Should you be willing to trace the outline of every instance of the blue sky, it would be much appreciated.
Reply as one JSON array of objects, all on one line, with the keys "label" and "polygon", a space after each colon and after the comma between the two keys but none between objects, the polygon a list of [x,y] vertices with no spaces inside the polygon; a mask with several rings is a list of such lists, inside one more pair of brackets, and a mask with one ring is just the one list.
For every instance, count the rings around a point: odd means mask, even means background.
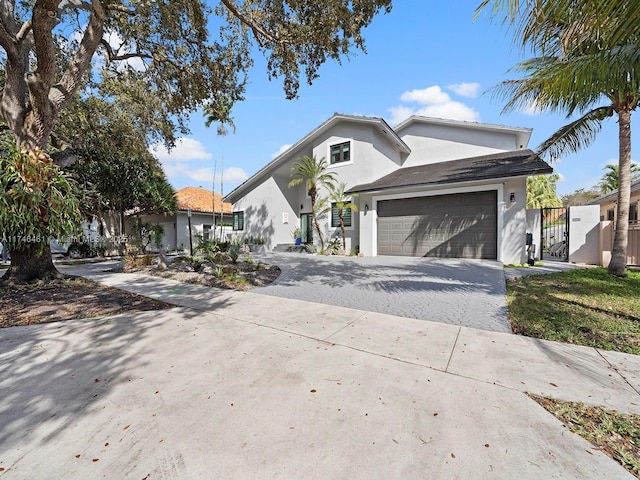
[{"label": "blue sky", "polygon": [[[268,81],[263,57],[256,55],[244,101],[236,105],[232,113],[237,131],[224,137],[216,136],[215,127],[206,129],[201,113],[191,116],[191,134],[180,140],[176,148],[169,152],[160,147],[154,149],[174,187],[199,186],[211,189],[215,162],[218,173],[214,191],[221,192],[219,174],[224,163],[224,194],[228,193],[271,160],[278,152],[297,141],[335,113],[378,116],[383,118],[393,126],[413,114],[531,128],[533,132],[529,146],[532,150],[567,121],[563,115],[520,113],[500,114],[505,102],[488,91],[501,81],[515,77],[507,71],[524,57],[519,48],[513,45],[511,34],[497,21],[491,22],[486,14],[474,21],[474,10],[480,0],[459,0],[452,2],[429,0],[396,0],[390,14],[378,16],[365,32],[367,55],[358,51],[341,65],[330,61],[320,69],[320,78],[311,86],[301,85],[298,99],[286,100],[280,80]],[[607,163],[617,163],[617,124],[613,116],[606,123],[596,142],[587,149],[551,165],[562,176],[557,189],[559,195],[597,184]],[[634,133],[633,144],[640,139]]]}]

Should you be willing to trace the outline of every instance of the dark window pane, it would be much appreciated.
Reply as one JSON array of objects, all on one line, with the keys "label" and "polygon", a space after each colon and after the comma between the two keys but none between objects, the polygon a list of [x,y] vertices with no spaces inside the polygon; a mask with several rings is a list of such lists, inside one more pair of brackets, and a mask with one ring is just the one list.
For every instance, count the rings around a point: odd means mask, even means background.
[{"label": "dark window pane", "polygon": [[236,231],[244,230],[244,212],[234,212],[233,215],[233,230]]},{"label": "dark window pane", "polygon": [[331,164],[350,161],[350,142],[345,142],[341,144],[332,145],[330,148]]}]

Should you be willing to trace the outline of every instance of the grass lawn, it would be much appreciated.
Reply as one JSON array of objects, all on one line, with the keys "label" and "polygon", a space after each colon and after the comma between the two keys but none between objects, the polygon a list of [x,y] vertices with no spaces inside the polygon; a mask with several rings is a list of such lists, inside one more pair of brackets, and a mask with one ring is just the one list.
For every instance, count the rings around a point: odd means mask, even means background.
[{"label": "grass lawn", "polygon": [[507,296],[509,316],[514,333],[539,338],[635,354],[640,354],[640,271],[629,271],[627,279],[610,276],[604,268],[574,270],[552,274],[538,275],[519,278],[507,284]]}]

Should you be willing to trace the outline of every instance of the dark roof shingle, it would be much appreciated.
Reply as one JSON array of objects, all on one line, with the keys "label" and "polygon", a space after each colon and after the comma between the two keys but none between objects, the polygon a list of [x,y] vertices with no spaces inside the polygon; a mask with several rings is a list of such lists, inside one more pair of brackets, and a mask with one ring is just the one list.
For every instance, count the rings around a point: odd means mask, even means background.
[{"label": "dark roof shingle", "polygon": [[373,191],[404,187],[456,183],[497,178],[518,177],[518,176],[548,174],[554,172],[550,166],[531,150],[524,149],[456,160],[447,161],[412,167],[401,168],[371,183],[358,185],[349,189],[347,193],[353,193]]}]

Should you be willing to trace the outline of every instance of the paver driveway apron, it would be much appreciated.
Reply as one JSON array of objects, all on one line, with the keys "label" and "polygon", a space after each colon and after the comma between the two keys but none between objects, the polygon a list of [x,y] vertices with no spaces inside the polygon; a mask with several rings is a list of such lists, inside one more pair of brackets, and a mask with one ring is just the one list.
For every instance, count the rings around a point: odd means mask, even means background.
[{"label": "paver driveway apron", "polygon": [[450,324],[502,332],[512,332],[507,316],[505,279],[502,264],[495,261],[481,260],[398,257],[387,256],[366,258],[272,253],[259,256],[260,260],[280,266],[282,274],[273,284],[253,290],[255,293],[309,301]]}]

